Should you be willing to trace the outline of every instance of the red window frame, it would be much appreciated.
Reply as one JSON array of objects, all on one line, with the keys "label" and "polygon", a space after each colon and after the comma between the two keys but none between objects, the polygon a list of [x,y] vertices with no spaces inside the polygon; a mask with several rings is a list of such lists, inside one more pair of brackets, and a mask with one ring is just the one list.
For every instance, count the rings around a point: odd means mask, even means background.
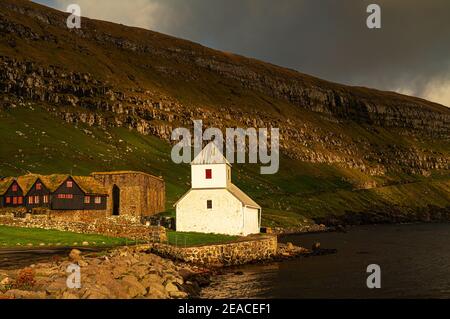
[{"label": "red window frame", "polygon": [[208,179],[212,179],[212,169],[205,169],[205,178]]},{"label": "red window frame", "polygon": [[73,188],[73,181],[67,181],[66,186],[68,188]]},{"label": "red window frame", "polygon": [[73,199],[73,194],[58,194],[57,197],[59,199]]},{"label": "red window frame", "polygon": [[13,199],[13,205],[17,205],[18,201],[18,197],[16,196],[14,196]]},{"label": "red window frame", "polygon": [[13,184],[12,186],[12,190],[13,192],[17,192],[18,190],[17,184]]},{"label": "red window frame", "polygon": [[11,197],[7,196],[9,197],[6,197],[6,204],[11,204]]},{"label": "red window frame", "polygon": [[34,196],[29,196],[28,199],[28,203],[30,204],[34,204]]},{"label": "red window frame", "polygon": [[42,184],[41,183],[37,183],[36,186],[36,190],[41,190],[42,188]]},{"label": "red window frame", "polygon": [[18,198],[18,204],[21,205],[23,204],[23,198],[24,197],[20,196]]}]

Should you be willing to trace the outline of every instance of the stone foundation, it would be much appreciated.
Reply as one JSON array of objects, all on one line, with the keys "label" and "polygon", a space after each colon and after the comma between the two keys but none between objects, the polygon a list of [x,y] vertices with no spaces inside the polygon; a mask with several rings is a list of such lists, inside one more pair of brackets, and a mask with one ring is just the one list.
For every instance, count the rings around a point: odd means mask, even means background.
[{"label": "stone foundation", "polygon": [[224,244],[209,245],[205,246],[183,247],[178,247],[170,245],[157,243],[153,244],[151,251],[163,257],[185,262],[208,266],[226,266],[239,265],[253,262],[269,260],[277,255],[277,237],[273,235],[259,235],[250,237],[241,241]]},{"label": "stone foundation", "polygon": [[85,234],[97,234],[114,237],[119,237],[148,242],[167,242],[166,230],[162,227],[152,226],[146,226],[126,218],[113,216],[105,217],[106,211],[48,211],[42,214],[26,214],[23,216],[22,212],[18,213],[10,210],[0,210],[0,225],[30,228],[38,228],[52,230],[67,231]]}]

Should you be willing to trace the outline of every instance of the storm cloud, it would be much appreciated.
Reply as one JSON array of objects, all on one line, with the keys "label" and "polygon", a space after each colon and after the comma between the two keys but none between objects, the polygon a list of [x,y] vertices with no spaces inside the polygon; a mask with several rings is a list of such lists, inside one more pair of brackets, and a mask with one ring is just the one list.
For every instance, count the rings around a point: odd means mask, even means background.
[{"label": "storm cloud", "polygon": [[[287,67],[328,80],[345,84],[371,87],[418,96],[450,106],[450,0],[373,0],[369,1],[361,0],[336,1],[332,0],[136,0],[129,1],[115,0],[39,0],[38,2],[63,10],[71,3],[77,2],[81,6],[82,14],[89,17],[142,27],[198,42],[207,46],[244,55]],[[368,29],[366,25],[367,14],[366,9],[372,2],[381,6],[382,29]]]}]

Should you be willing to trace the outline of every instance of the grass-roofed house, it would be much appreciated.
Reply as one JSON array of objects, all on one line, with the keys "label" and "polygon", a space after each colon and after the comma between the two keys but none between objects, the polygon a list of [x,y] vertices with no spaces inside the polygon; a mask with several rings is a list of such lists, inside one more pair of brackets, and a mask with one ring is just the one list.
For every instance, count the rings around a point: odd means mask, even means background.
[{"label": "grass-roofed house", "polygon": [[24,194],[22,189],[16,179],[12,177],[8,177],[0,180],[0,207],[16,207],[23,206],[24,200]]},{"label": "grass-roofed house", "polygon": [[24,201],[25,205],[28,210],[39,207],[43,207],[50,208],[50,204],[51,192],[50,190],[43,181],[44,178],[41,176],[33,174],[29,174],[24,176],[20,176],[17,180],[19,184],[23,191],[25,200]]},{"label": "grass-roofed house", "polygon": [[106,210],[108,194],[104,187],[96,181],[93,177],[81,176],[55,175],[51,175],[45,178],[45,179],[49,188],[52,192],[51,209],[56,210]]}]

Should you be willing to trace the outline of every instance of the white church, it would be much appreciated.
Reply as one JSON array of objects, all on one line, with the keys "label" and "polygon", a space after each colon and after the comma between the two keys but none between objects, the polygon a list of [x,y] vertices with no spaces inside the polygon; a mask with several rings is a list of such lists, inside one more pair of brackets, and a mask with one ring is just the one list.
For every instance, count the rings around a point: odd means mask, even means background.
[{"label": "white church", "polygon": [[231,182],[231,165],[212,141],[202,151],[191,163],[191,184],[192,188],[175,203],[176,211],[176,230],[182,232],[195,232],[245,236],[259,233],[261,224],[261,207],[240,189]]}]

